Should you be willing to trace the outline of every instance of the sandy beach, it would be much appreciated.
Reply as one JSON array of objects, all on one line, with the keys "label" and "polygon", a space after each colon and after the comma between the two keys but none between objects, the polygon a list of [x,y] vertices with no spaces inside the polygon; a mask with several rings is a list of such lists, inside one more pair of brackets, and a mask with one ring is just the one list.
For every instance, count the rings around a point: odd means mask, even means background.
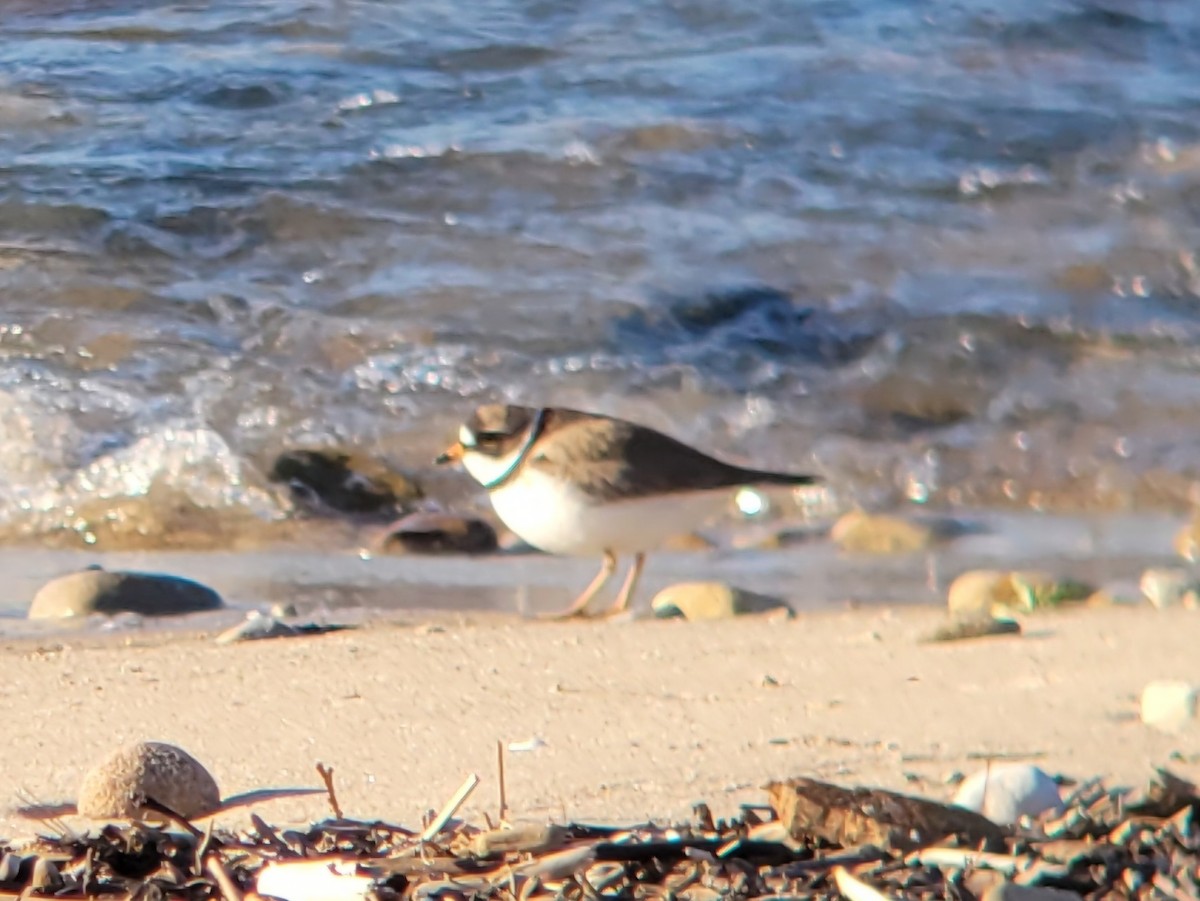
[{"label": "sandy beach", "polygon": [[[1141,784],[1158,764],[1195,779],[1194,737],[1157,734],[1136,720],[1137,696],[1148,679],[1193,677],[1200,618],[1194,611],[1140,608],[1080,609],[1028,618],[1023,636],[941,644],[920,643],[943,615],[934,609],[891,608],[802,615],[787,623],[756,618],[699,624],[676,621],[532,623],[491,616],[447,618],[440,623],[385,623],[321,636],[217,646],[210,635],[168,634],[9,640],[0,649],[0,691],[7,720],[0,838],[19,839],[37,828],[11,811],[18,803],[72,800],[86,768],[121,742],[152,738],[180,744],[212,769],[225,796],[266,787],[317,785],[316,762],[332,766],[346,815],[415,824],[427,808],[439,806],[472,771],[483,780],[462,815],[478,819],[497,810],[496,743],[530,743],[535,748],[507,754],[507,799],[514,819],[625,822],[688,816],[693,802],[707,801],[719,816],[761,797],[767,779],[808,774],[844,784],[873,784],[941,798],[952,795],[946,776],[981,768],[989,755],[1027,759],[1054,773]],[[274,824],[307,822],[329,814],[324,797],[275,800],[253,808]],[[221,823],[241,827],[248,815],[242,810],[223,813]]]}]

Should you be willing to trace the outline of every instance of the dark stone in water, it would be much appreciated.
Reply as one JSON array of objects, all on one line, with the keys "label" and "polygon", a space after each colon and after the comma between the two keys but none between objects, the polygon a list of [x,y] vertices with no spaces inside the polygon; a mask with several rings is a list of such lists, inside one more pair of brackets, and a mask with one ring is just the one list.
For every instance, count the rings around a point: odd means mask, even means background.
[{"label": "dark stone in water", "polygon": [[281,89],[261,84],[224,84],[206,91],[198,97],[198,103],[221,109],[244,110],[261,109],[274,106],[286,99],[287,92]]},{"label": "dark stone in water", "polygon": [[863,356],[877,336],[875,331],[844,326],[814,307],[796,303],[787,293],[768,286],[750,286],[711,290],[696,296],[662,295],[647,310],[640,309],[614,322],[614,341],[625,352],[634,352],[653,362],[663,359],[678,362],[718,361],[737,368],[739,362],[753,368],[765,357],[791,363],[809,363],[825,366],[841,365]]},{"label": "dark stone in water", "polygon": [[384,548],[389,549],[397,545],[408,552],[433,554],[474,554],[495,552],[498,547],[497,535],[492,526],[482,520],[450,514],[434,513],[416,513],[403,518],[392,527],[384,542]]},{"label": "dark stone in water", "polygon": [[406,477],[389,471],[380,464],[336,451],[302,449],[282,452],[272,466],[270,477],[272,481],[288,483],[297,500],[315,512],[330,512],[392,515],[397,508],[422,496],[420,488]]},{"label": "dark stone in water", "polygon": [[108,614],[133,613],[145,616],[176,615],[222,608],[223,602],[218,593],[205,585],[173,575],[122,571],[107,571],[97,567],[54,578],[38,590],[26,615],[31,619],[45,619],[83,617],[96,613]]}]

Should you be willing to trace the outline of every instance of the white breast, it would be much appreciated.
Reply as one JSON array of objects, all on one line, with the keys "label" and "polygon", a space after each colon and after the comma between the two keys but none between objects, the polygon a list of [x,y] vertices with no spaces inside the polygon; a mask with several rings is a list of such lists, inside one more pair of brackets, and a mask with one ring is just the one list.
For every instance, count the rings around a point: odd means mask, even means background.
[{"label": "white breast", "polygon": [[595,503],[569,483],[533,469],[527,469],[505,486],[491,492],[491,501],[499,518],[525,542],[546,552],[567,555],[598,555],[609,549],[617,554],[652,550],[670,537],[696,528],[703,519],[720,509],[725,496],[691,494]]},{"label": "white breast", "polygon": [[[507,527],[528,544],[549,553],[580,556],[600,555],[607,550],[624,553],[652,550],[668,538],[695,529],[703,520],[719,511],[728,499],[728,491],[668,495],[624,501],[595,502],[570,482],[550,475],[533,467],[525,466],[516,477],[490,492],[490,499],[497,514]],[[509,456],[500,458],[469,452],[462,457],[465,468],[480,483],[486,485],[504,476],[520,452],[515,449]]]}]

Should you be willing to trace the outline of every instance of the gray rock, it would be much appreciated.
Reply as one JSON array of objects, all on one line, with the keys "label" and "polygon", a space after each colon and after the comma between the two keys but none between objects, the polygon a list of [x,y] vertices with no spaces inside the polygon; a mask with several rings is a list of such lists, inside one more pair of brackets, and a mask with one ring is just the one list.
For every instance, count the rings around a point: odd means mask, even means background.
[{"label": "gray rock", "polygon": [[669,586],[658,593],[650,604],[657,617],[670,617],[681,616],[692,621],[726,619],[741,615],[759,613],[776,613],[786,616],[792,616],[791,608],[782,600],[742,590],[721,582],[683,582]]},{"label": "gray rock", "polygon": [[1036,766],[1019,763],[999,763],[971,775],[963,781],[955,795],[952,803],[981,814],[999,825],[1012,825],[1024,816],[1036,817],[1048,811],[1061,812],[1063,808],[1059,787],[1052,777]]},{"label": "gray rock", "polygon": [[1001,881],[992,885],[983,892],[981,901],[1080,901],[1081,896],[1077,893],[1069,890],[1042,886],[1024,886],[1005,881]]},{"label": "gray rock", "polygon": [[214,778],[203,766],[184,750],[166,743],[141,741],[118,749],[87,773],[80,790],[77,807],[81,815],[96,819],[127,818],[160,818],[159,814],[143,806],[149,798],[184,817],[191,818],[215,811],[220,806],[220,794]]},{"label": "gray rock", "polygon": [[129,612],[147,616],[174,615],[216,609],[223,607],[223,601],[213,589],[196,582],[171,575],[122,571],[109,572],[97,567],[54,578],[37,591],[26,616],[31,619],[82,617],[95,613],[110,614]]}]

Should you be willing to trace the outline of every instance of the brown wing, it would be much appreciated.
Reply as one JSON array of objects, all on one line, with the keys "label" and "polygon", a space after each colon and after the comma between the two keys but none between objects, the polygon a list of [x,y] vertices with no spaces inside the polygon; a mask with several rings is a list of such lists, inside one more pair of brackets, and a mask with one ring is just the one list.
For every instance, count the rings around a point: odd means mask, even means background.
[{"label": "brown wing", "polygon": [[716,489],[756,483],[807,484],[817,480],[813,477],[753,470],[727,464],[657,431],[620,420],[566,410],[548,411],[541,441],[532,449],[530,464],[545,471],[573,479],[581,484],[586,492],[598,500],[634,499],[651,495]]}]

